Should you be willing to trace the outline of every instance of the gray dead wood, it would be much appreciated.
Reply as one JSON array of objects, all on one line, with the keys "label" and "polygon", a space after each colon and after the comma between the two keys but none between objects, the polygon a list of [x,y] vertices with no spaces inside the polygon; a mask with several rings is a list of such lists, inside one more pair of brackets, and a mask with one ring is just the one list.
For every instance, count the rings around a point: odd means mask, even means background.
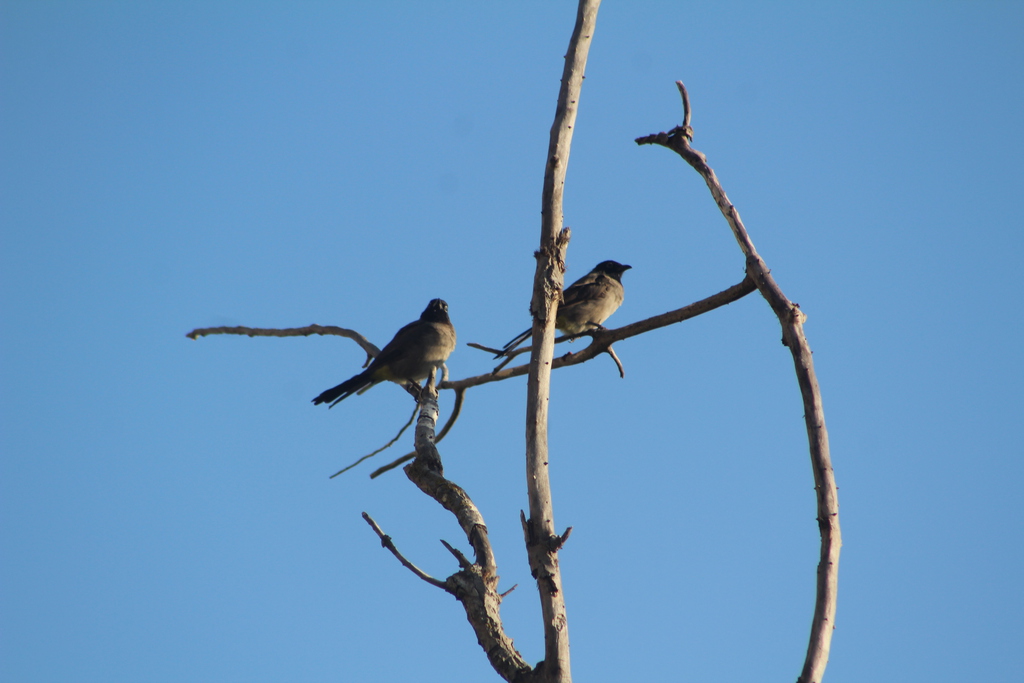
[{"label": "gray dead wood", "polygon": [[689,97],[683,82],[676,82],[683,101],[684,115],[682,124],[668,132],[637,138],[637,144],[658,144],[676,152],[701,175],[730,227],[746,259],[746,271],[779,319],[782,329],[782,342],[791,351],[802,399],[817,501],[817,518],[821,539],[820,553],[816,585],[816,598],[808,649],[798,683],[819,683],[827,664],[836,611],[839,557],[841,546],[837,489],[831,462],[821,394],[814,368],[812,353],[803,330],[806,315],[786,297],[772,276],[770,270],[757,252],[735,207],[729,199],[703,154],[689,146],[693,138]]}]

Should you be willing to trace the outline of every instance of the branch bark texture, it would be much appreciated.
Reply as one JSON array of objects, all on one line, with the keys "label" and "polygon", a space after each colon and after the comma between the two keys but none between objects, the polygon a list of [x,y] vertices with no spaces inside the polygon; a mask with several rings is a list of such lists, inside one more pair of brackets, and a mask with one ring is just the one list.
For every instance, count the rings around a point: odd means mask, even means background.
[{"label": "branch bark texture", "polygon": [[[462,554],[445,544],[459,560],[461,568],[444,582],[444,589],[456,597],[464,607],[468,619],[493,668],[504,680],[515,683],[527,680],[536,672],[522,657],[504,630],[500,615],[501,596],[497,590],[499,580],[496,563],[483,516],[465,491],[444,477],[440,454],[435,445],[435,427],[438,414],[437,393],[431,381],[424,389],[419,402],[421,407],[415,434],[416,457],[405,469],[408,478],[421,490],[454,514],[474,551],[476,562],[470,563]],[[383,542],[406,566],[430,583],[437,584],[401,557],[378,530]]]},{"label": "branch bark texture", "polygon": [[534,317],[531,359],[527,390],[526,453],[529,518],[524,527],[531,572],[538,584],[544,623],[545,651],[541,679],[555,683],[571,683],[567,618],[557,554],[559,544],[551,541],[559,538],[554,529],[553,508],[548,469],[547,426],[551,367],[554,349],[556,310],[562,290],[569,231],[563,228],[563,192],[572,138],[587,58],[595,27],[600,0],[580,0],[575,25],[566,55],[554,121],[550,133],[542,196],[542,223],[531,307]]},{"label": "branch bark texture", "polygon": [[188,333],[186,337],[195,340],[203,336],[219,334],[245,335],[251,337],[257,336],[278,337],[307,336],[313,335],[346,337],[356,342],[367,353],[367,358],[364,368],[380,353],[380,349],[359,333],[350,329],[333,326],[323,326],[314,324],[305,327],[278,329],[244,327],[244,326],[206,328],[197,328]]},{"label": "branch bark texture", "polygon": [[689,146],[693,136],[689,98],[681,80],[676,84],[683,99],[684,123],[666,133],[660,133],[637,139],[638,144],[658,144],[675,151],[701,175],[730,227],[746,259],[746,272],[776,314],[782,327],[783,342],[791,351],[803,402],[817,501],[817,517],[821,538],[821,545],[816,588],[816,599],[808,650],[798,683],[819,683],[827,664],[837,604],[838,564],[841,545],[837,489],[831,461],[821,395],[814,368],[812,353],[803,330],[806,317],[799,307],[788,299],[773,278],[767,265],[757,252],[734,205],[730,201],[713,170],[707,163],[705,155]]}]

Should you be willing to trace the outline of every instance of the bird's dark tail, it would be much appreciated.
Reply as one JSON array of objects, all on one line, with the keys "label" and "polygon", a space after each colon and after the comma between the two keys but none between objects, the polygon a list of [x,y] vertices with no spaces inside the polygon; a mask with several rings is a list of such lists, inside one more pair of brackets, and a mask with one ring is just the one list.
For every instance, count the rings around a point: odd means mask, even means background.
[{"label": "bird's dark tail", "polygon": [[495,355],[495,359],[503,357],[520,345],[528,338],[531,336],[532,332],[532,327],[531,327],[507,343],[502,349],[502,351]]},{"label": "bird's dark tail", "polygon": [[363,372],[336,386],[323,392],[311,401],[315,406],[324,403],[329,403],[331,408],[335,404],[371,385],[374,383],[368,372]]}]

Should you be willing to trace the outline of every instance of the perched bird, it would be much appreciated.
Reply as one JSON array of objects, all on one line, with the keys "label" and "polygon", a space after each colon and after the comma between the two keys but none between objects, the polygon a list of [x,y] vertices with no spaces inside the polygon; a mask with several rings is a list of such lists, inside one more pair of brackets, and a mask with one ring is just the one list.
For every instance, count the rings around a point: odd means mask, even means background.
[{"label": "perched bird", "polygon": [[447,303],[440,299],[432,299],[418,320],[401,328],[364,371],[337,386],[325,391],[311,401],[315,404],[330,403],[330,407],[356,393],[360,393],[385,380],[405,385],[426,379],[435,368],[442,368],[445,378],[448,371],[444,363],[456,346],[456,332],[449,318]]},{"label": "perched bird", "polygon": [[[564,290],[562,301],[558,306],[555,325],[557,329],[568,335],[576,335],[592,329],[603,329],[601,324],[616,311],[623,301],[624,292],[621,280],[622,274],[632,267],[608,260],[600,263],[591,271]],[[495,359],[507,354],[518,346],[532,334],[531,327],[506,344]]]}]

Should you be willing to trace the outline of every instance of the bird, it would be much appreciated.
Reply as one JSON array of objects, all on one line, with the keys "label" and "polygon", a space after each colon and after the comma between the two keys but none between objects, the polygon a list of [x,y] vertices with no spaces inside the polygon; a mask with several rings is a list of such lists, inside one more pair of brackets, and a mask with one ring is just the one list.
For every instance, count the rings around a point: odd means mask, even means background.
[{"label": "bird", "polygon": [[[600,263],[584,276],[573,283],[563,291],[562,300],[557,309],[555,325],[557,329],[568,335],[577,335],[592,329],[603,329],[602,323],[614,313],[623,302],[624,290],[621,281],[622,274],[632,267],[611,260],[607,260]],[[532,334],[531,327],[507,343],[494,358],[499,358],[507,354],[518,346]]]},{"label": "bird", "polygon": [[437,368],[443,369],[443,376],[447,379],[447,368],[445,362],[456,346],[456,333],[448,314],[448,304],[440,299],[432,299],[417,320],[401,328],[364,371],[311,399],[314,405],[329,403],[329,408],[353,394],[360,393],[385,380],[406,386],[427,378]]}]

